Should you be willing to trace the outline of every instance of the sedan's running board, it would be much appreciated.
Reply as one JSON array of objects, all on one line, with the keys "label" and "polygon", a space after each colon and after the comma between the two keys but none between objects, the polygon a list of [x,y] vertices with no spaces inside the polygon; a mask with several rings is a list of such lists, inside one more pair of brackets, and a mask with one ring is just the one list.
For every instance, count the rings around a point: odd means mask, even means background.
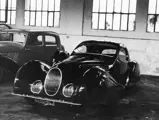
[{"label": "sedan's running board", "polygon": [[14,95],[24,97],[28,97],[29,98],[42,100],[47,101],[54,102],[67,104],[74,105],[82,105],[79,103],[75,103],[62,100],[49,99],[49,98],[36,97],[31,95],[19,94],[12,93],[12,95]]}]

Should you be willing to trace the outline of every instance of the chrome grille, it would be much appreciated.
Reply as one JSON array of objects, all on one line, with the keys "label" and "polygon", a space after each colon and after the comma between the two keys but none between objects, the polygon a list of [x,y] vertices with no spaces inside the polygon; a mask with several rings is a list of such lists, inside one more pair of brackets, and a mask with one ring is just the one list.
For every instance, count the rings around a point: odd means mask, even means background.
[{"label": "chrome grille", "polygon": [[62,79],[62,73],[60,69],[55,67],[55,68],[50,69],[46,76],[44,83],[44,88],[45,92],[48,96],[52,96],[56,95],[59,90],[59,89],[61,85]]}]

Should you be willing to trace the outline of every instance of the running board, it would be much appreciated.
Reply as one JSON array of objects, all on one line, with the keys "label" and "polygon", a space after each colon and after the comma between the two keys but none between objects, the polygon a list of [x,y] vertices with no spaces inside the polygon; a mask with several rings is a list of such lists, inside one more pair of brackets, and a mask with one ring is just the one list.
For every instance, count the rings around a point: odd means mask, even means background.
[{"label": "running board", "polygon": [[62,100],[49,99],[49,98],[36,97],[31,95],[20,94],[10,93],[13,95],[24,97],[28,97],[29,98],[42,100],[47,101],[59,103],[67,104],[74,105],[78,105],[78,106],[83,104],[78,103],[75,103]]}]

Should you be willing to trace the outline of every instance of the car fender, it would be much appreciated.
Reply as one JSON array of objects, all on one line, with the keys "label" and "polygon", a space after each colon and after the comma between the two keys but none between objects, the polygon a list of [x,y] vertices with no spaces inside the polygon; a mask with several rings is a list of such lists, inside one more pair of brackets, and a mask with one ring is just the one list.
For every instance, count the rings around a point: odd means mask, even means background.
[{"label": "car fender", "polygon": [[113,100],[117,100],[119,97],[120,96],[119,93],[123,88],[122,85],[121,85],[115,81],[112,77],[107,71],[107,70],[99,66],[95,66],[97,67],[93,67],[87,70],[84,74],[85,79],[84,80],[88,82],[86,82],[87,90],[87,94],[89,103],[90,102],[96,103],[107,104],[111,102]]},{"label": "car fender", "polygon": [[92,68],[87,69],[83,75],[83,80],[85,84],[86,88],[86,97],[87,99],[86,104],[89,103],[98,103],[103,100],[99,99],[102,97],[103,93],[105,90],[100,89],[103,87],[104,89],[103,85],[102,87],[99,85],[101,80],[100,77],[101,72],[102,72],[99,68],[95,67],[90,67]]},{"label": "car fender", "polygon": [[100,76],[102,73],[102,72],[99,68],[95,67],[94,67],[87,69],[83,75],[84,78],[86,82],[86,85],[92,87],[90,88],[98,87],[98,86],[100,82]]},{"label": "car fender", "polygon": [[129,64],[129,76],[130,82],[138,82],[140,79],[140,68],[138,62],[135,61],[131,61]]},{"label": "car fender", "polygon": [[38,60],[32,60],[26,63],[22,66],[19,69],[16,74],[14,82],[14,91],[17,90],[19,90],[21,92],[26,93],[30,91],[30,87],[28,86],[30,86],[37,81],[39,81],[43,83],[44,83],[45,78],[48,71],[48,70],[52,67],[43,62]]},{"label": "car fender", "polygon": [[32,60],[28,62],[21,66],[16,75],[16,78],[20,79],[23,78],[22,80],[28,80],[29,83],[31,83],[35,81],[36,80],[42,80],[42,82],[44,81],[46,74],[51,67],[52,66],[50,66],[47,64],[41,61],[37,60]]},{"label": "car fender", "polygon": [[16,73],[18,70],[20,66],[19,67],[18,63],[9,58],[5,56],[0,55],[0,67],[2,67],[7,70],[8,70],[14,74],[16,74]]}]

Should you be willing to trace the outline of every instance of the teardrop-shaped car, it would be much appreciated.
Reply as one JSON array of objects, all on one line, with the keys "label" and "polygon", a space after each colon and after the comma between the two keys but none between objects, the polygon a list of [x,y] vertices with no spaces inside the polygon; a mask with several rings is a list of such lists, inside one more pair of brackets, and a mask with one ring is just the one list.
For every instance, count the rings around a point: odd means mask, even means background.
[{"label": "teardrop-shaped car", "polygon": [[51,66],[50,66],[43,62],[36,60],[25,63],[18,71],[15,78],[14,82],[13,93],[14,95],[23,96],[25,99],[34,101],[35,103],[39,103],[45,105],[49,105],[53,106],[57,103],[88,107],[88,106],[105,105],[111,104],[119,100],[121,95],[122,91],[128,88],[135,86],[138,81],[140,81],[140,70],[139,65],[136,61],[131,61],[129,55],[127,48],[122,44],[112,42],[104,41],[89,40],[82,42],[74,49],[72,53],[68,56],[62,52],[59,52],[54,58],[56,62]]}]

